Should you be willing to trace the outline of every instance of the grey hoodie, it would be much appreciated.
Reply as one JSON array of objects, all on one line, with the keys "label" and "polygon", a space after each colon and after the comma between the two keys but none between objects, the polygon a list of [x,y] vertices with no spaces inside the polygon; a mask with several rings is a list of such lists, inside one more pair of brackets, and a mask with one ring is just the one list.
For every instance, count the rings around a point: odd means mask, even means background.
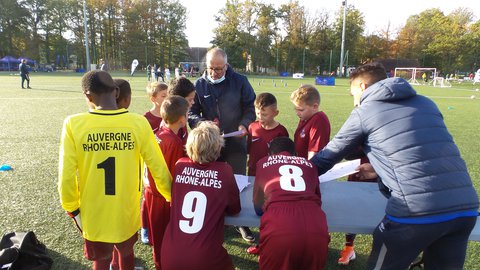
[{"label": "grey hoodie", "polygon": [[323,174],[348,154],[361,145],[381,180],[379,184],[388,198],[386,214],[396,217],[418,217],[478,209],[478,197],[459,151],[445,125],[442,115],[432,100],[420,95],[402,78],[389,78],[378,82],[367,88],[361,97],[360,106],[354,109],[338,133],[326,147],[310,160],[319,167],[319,174]]}]

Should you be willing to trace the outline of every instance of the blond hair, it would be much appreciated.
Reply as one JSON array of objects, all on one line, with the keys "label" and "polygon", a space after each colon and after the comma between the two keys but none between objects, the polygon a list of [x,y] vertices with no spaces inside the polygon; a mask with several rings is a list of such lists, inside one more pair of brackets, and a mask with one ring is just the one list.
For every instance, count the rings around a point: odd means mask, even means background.
[{"label": "blond hair", "polygon": [[316,102],[316,104],[320,105],[320,95],[318,91],[314,86],[310,85],[302,85],[291,94],[290,99],[294,104],[298,104],[301,102],[305,103],[306,105],[313,106]]},{"label": "blond hair", "polygon": [[152,82],[147,85],[146,90],[149,96],[151,97],[155,97],[158,93],[158,92],[163,91],[168,89],[168,85],[162,82]]},{"label": "blond hair", "polygon": [[204,121],[199,123],[197,127],[195,128],[189,133],[186,145],[186,150],[187,154],[194,162],[202,164],[209,163],[214,161],[220,156],[220,152],[224,144],[224,138],[221,136],[219,128],[213,122],[209,121]]}]

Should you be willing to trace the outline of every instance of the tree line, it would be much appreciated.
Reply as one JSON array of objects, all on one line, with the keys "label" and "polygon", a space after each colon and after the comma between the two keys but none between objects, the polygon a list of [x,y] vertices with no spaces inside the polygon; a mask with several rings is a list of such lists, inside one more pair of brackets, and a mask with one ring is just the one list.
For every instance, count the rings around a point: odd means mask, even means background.
[{"label": "tree line", "polygon": [[459,8],[446,15],[440,10],[436,8],[425,10],[419,14],[410,16],[401,29],[394,29],[390,24],[372,33],[365,33],[365,17],[354,5],[342,6],[333,15],[323,10],[312,14],[307,7],[300,5],[298,1],[292,1],[277,8],[270,4],[265,4],[255,0],[227,0],[225,7],[220,10],[216,18],[219,24],[215,31],[213,44],[226,49],[230,62],[237,66],[244,66],[250,54],[256,67],[273,67],[279,71],[315,73],[334,70],[339,66],[343,18],[343,8],[347,8],[345,40],[345,64],[354,66],[380,59],[396,60],[397,63],[406,60],[420,67],[435,67],[445,73],[460,71],[469,72],[477,69],[480,65],[480,20],[474,21],[474,14],[470,8]]},{"label": "tree line", "polygon": [[[134,58],[141,62],[173,67],[186,57],[188,48],[188,42],[185,34],[186,8],[177,1],[159,0],[86,0],[90,56],[92,63],[98,63],[100,58],[107,59],[110,68],[125,68],[129,66]],[[0,56],[9,55],[29,57],[43,63],[59,63],[64,65],[67,60],[72,54],[76,55],[79,66],[85,68],[84,17],[82,0],[1,0],[0,5]]]},{"label": "tree line", "polygon": [[[229,63],[240,69],[246,69],[250,60],[253,71],[288,72],[302,72],[313,74],[335,70],[339,64],[343,18],[343,8],[347,8],[345,48],[345,63],[353,66],[379,59],[412,60],[420,67],[435,67],[446,73],[460,71],[471,72],[480,66],[480,20],[476,20],[471,9],[459,8],[447,15],[435,7],[409,17],[401,28],[395,29],[389,25],[370,33],[366,33],[364,14],[353,5],[342,6],[333,14],[323,11],[312,12],[297,1],[291,1],[278,7],[255,0],[227,0],[225,5],[216,15],[217,26],[214,30],[214,37],[210,45],[224,48],[229,56]],[[127,68],[135,57],[145,66],[149,63],[172,67],[188,58],[188,41],[185,34],[185,24],[187,20],[187,8],[176,0],[86,0],[88,19],[89,46],[92,63],[98,63],[98,58],[106,58],[111,68]],[[0,55],[26,56],[42,63],[62,63],[72,55],[77,55],[79,66],[85,66],[83,0],[1,0],[0,5]]]}]

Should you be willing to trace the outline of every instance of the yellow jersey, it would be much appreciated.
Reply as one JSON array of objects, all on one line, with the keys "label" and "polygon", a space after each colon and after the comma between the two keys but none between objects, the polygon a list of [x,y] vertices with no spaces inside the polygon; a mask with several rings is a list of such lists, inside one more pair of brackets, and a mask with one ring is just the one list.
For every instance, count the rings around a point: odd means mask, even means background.
[{"label": "yellow jersey", "polygon": [[83,235],[86,240],[111,243],[120,243],[131,237],[140,227],[140,202],[142,187],[142,162],[144,161],[150,170],[157,188],[164,198],[169,201],[171,197],[171,176],[161,151],[155,139],[150,126],[144,116],[132,113],[124,109],[116,110],[95,110],[70,116],[65,119],[62,130],[59,159],[59,175],[58,190],[63,209],[69,212],[79,209],[82,223]]}]

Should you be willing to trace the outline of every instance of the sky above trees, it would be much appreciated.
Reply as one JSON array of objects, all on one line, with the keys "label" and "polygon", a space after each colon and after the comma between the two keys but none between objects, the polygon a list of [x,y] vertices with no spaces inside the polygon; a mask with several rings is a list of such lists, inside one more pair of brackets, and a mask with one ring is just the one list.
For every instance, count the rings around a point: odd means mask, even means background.
[{"label": "sky above trees", "polygon": [[[390,21],[391,28],[401,28],[406,22],[409,16],[418,14],[427,9],[433,8],[437,8],[447,14],[460,7],[471,8],[476,18],[480,20],[480,11],[478,0],[465,0],[461,1],[441,0],[407,0],[397,1],[375,0],[347,0],[347,4],[355,6],[364,16],[365,24],[365,31],[370,33],[386,27]],[[179,0],[187,8],[186,35],[190,45],[194,47],[208,47],[213,36],[213,28],[217,26],[214,17],[220,9],[225,6],[226,0],[215,1]],[[299,4],[305,6],[308,11],[312,13],[325,11],[333,14],[341,8],[342,0],[298,0]],[[257,2],[272,4],[277,8],[282,4],[286,4],[290,0],[260,0]],[[203,24],[212,26],[210,29]],[[199,24],[200,21],[205,23]]]}]

